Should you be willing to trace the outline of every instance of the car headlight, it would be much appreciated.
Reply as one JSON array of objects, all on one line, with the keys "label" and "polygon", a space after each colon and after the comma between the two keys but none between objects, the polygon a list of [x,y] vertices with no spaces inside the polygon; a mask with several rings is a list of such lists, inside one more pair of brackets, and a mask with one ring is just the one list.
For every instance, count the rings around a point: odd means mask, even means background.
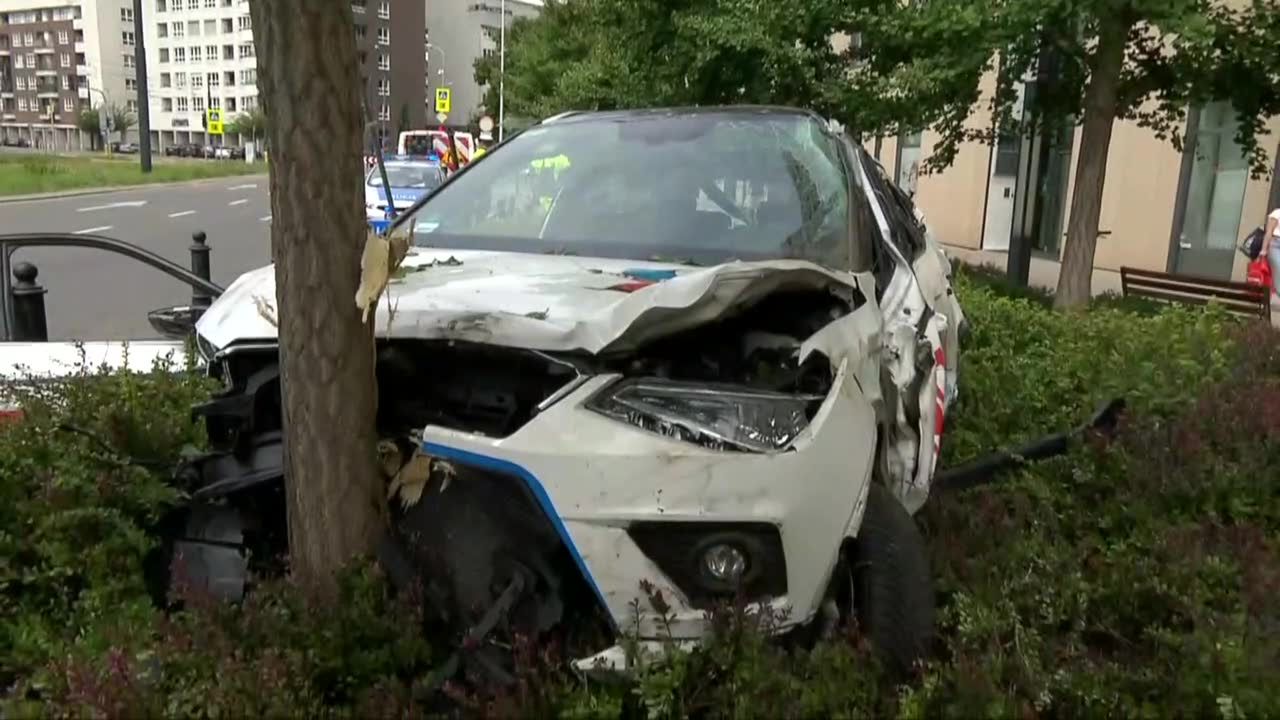
[{"label": "car headlight", "polygon": [[654,433],[718,450],[773,452],[785,449],[807,425],[824,398],[818,395],[800,395],[750,389],[737,386],[682,382],[658,379],[623,380],[606,388],[587,401],[586,407],[596,412]]},{"label": "car headlight", "polygon": [[206,364],[210,365],[212,360],[219,350],[216,346],[202,335],[197,332],[195,335],[195,342],[197,351]]}]

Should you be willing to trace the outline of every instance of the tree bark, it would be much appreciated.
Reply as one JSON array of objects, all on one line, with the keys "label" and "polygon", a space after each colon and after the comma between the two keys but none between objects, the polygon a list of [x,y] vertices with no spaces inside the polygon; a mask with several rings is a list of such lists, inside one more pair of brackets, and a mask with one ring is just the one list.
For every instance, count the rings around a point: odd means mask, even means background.
[{"label": "tree bark", "polygon": [[1110,141],[1117,112],[1118,89],[1131,24],[1114,19],[1104,19],[1092,63],[1090,78],[1085,91],[1082,135],[1070,210],[1068,233],[1055,298],[1055,307],[1059,309],[1077,308],[1086,305],[1091,297],[1091,283]]},{"label": "tree bark", "polygon": [[373,323],[364,324],[354,303],[365,232],[361,190],[363,117],[359,87],[359,69],[350,4],[294,0],[262,0],[250,4],[263,109],[271,118],[266,135],[271,144],[270,194],[285,441],[286,485],[291,568],[300,581],[331,589],[335,570],[356,556],[372,553],[383,526],[382,485],[375,468],[375,394]]}]

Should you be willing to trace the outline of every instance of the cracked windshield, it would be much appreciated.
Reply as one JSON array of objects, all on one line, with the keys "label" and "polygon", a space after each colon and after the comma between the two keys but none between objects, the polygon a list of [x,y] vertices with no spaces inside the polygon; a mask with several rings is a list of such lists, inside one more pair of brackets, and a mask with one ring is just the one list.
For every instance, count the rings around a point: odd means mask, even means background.
[{"label": "cracked windshield", "polygon": [[768,113],[738,117],[711,112],[672,117],[659,114],[634,118],[568,119],[524,131],[491,157],[469,169],[430,198],[408,221],[418,246],[660,259],[701,264],[780,257],[818,257],[842,247],[849,182],[838,143],[817,121],[805,115]]},{"label": "cracked windshield", "polygon": [[1280,718],[1280,3],[1270,0],[1051,2],[1031,0],[0,0],[0,718],[567,718],[601,720]]}]

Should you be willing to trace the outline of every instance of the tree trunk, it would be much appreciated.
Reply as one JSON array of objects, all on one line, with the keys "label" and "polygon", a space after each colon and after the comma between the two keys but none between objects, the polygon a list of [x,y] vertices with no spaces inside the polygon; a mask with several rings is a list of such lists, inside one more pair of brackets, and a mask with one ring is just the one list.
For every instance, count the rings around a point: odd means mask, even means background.
[{"label": "tree trunk", "polygon": [[375,385],[372,323],[363,324],[355,302],[365,230],[360,183],[363,169],[359,158],[363,127],[359,89],[359,68],[350,3],[313,3],[305,0],[274,0],[250,3],[262,102],[273,120],[266,133],[273,151],[270,167],[272,258],[275,265],[285,444],[286,485],[291,568],[300,581],[331,589],[335,571],[355,556],[372,553],[382,528],[385,505],[381,481],[375,470]]},{"label": "tree trunk", "polygon": [[1082,135],[1070,210],[1068,234],[1055,299],[1055,307],[1062,309],[1082,307],[1091,299],[1091,283],[1110,141],[1117,110],[1117,93],[1131,24],[1113,19],[1104,19],[1092,63],[1090,78],[1085,91]]}]

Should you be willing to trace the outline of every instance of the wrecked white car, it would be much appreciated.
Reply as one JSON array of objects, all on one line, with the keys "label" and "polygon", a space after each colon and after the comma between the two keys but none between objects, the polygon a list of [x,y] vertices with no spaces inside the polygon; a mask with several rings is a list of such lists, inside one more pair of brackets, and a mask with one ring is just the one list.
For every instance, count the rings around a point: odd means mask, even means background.
[{"label": "wrecked white car", "polygon": [[[379,427],[395,527],[380,558],[399,584],[420,582],[441,625],[483,636],[498,625],[534,637],[599,617],[604,639],[581,654],[580,668],[625,667],[624,634],[646,641],[696,641],[708,628],[707,610],[730,600],[777,611],[784,629],[830,629],[855,618],[890,662],[906,667],[925,651],[933,630],[933,590],[922,541],[910,517],[928,497],[955,382],[960,309],[951,290],[948,260],[925,232],[910,201],[839,127],[809,113],[779,107],[572,113],[533,126],[460,172],[400,217],[389,232],[413,244],[377,306]],[[184,575],[228,597],[244,592],[252,561],[284,551],[280,394],[271,266],[242,276],[211,305],[197,323],[197,347],[226,389],[201,407],[214,450],[189,462],[180,475],[197,502],[174,549]],[[501,642],[471,644],[467,656],[500,675]],[[659,592],[668,610],[657,613],[650,598]]]}]

